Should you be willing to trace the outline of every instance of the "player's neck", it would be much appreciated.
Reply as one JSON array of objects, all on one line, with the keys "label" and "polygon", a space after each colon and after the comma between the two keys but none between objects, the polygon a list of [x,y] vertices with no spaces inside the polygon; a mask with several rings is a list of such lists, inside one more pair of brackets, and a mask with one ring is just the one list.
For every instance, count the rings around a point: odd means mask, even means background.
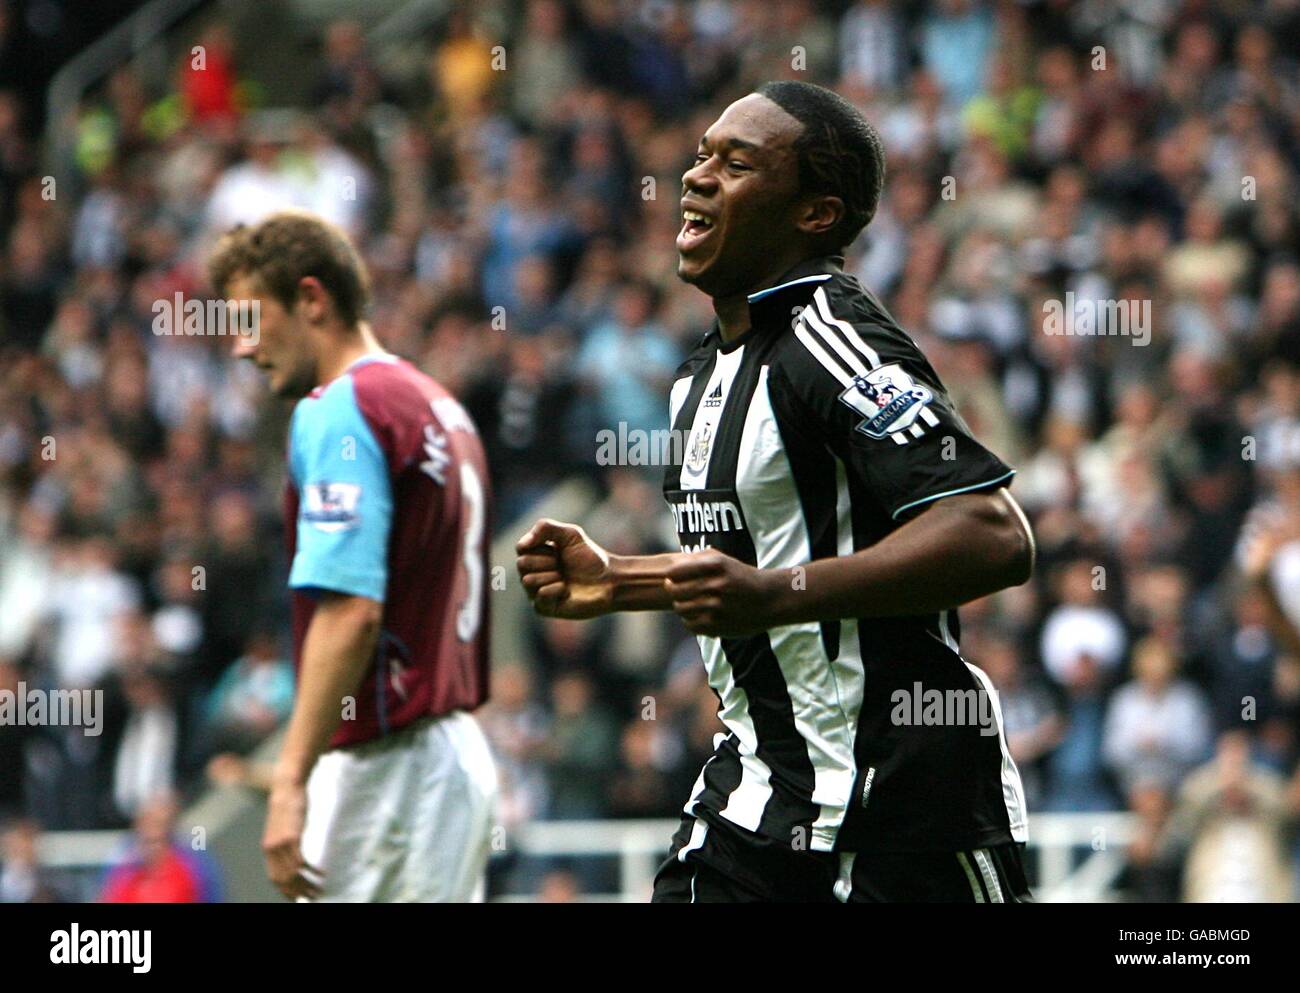
[{"label": "player's neck", "polygon": [[725,297],[713,297],[713,306],[718,319],[721,339],[728,344],[745,334],[752,327],[749,306],[749,295],[774,285],[797,266],[825,254],[819,250],[805,249],[794,253],[772,265],[772,270],[745,292]]},{"label": "player's neck", "polygon": [[730,343],[748,331],[751,326],[749,307],[747,294],[743,293],[723,298],[713,297],[713,306],[718,319],[721,338],[724,343]]},{"label": "player's neck", "polygon": [[368,323],[362,321],[355,332],[345,333],[334,339],[329,348],[322,350],[322,355],[318,370],[319,385],[327,384],[340,376],[356,361],[368,355],[385,354],[385,351],[374,335]]}]

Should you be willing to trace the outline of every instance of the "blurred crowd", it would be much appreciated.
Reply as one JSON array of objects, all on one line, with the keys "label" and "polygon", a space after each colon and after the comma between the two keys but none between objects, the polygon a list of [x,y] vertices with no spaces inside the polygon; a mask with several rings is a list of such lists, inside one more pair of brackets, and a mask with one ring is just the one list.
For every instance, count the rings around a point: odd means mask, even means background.
[{"label": "blurred crowd", "polygon": [[[418,60],[392,58],[351,19],[325,28],[300,107],[278,105],[276,79],[251,79],[241,68],[268,39],[207,23],[162,80],[123,66],[86,97],[56,148],[17,89],[0,95],[0,684],[104,690],[105,733],[91,739],[75,729],[0,727],[0,809],[18,851],[32,830],[154,824],[159,795],[194,795],[213,756],[245,755],[285,718],[291,703],[280,511],[285,410],[265,401],[256,371],[229,362],[227,338],[155,335],[153,302],[207,294],[202,255],[219,232],[285,205],[313,208],[353,233],[373,274],[376,334],[464,398],[484,437],[493,469],[499,533],[506,533],[562,482],[582,477],[600,494],[581,523],[616,552],[671,549],[656,467],[600,465],[599,431],[667,428],[667,388],[679,360],[711,321],[707,299],[674,278],[680,180],[700,136],[727,103],[768,78],[799,78],[830,85],[861,107],[882,133],[889,168],[880,212],[845,261],[928,354],[976,435],[1019,471],[1013,490],[1036,525],[1040,561],[1034,581],[963,610],[963,653],[995,680],[1032,811],[1133,811],[1137,824],[1120,887],[1133,899],[1291,900],[1295,894],[1300,617],[1300,2],[1058,1],[524,0],[456,5],[420,40]],[[584,624],[527,618],[522,653],[494,659],[493,700],[481,713],[502,766],[505,820],[662,817],[678,812],[719,727],[696,647],[674,618],[635,614]],[[1145,334],[1053,334],[1051,300],[1149,307]],[[531,870],[504,860],[494,881],[564,899],[599,880],[565,862]]]}]

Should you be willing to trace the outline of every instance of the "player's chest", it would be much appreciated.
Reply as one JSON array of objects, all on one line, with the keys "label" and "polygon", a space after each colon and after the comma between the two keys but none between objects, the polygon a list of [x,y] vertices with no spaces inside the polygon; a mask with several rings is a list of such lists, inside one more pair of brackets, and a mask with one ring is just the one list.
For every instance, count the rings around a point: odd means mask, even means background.
[{"label": "player's chest", "polygon": [[790,469],[782,434],[768,394],[768,368],[757,355],[746,356],[744,346],[728,353],[719,352],[711,363],[673,385],[671,401],[672,429],[671,461],[665,472],[664,490],[683,551],[714,547],[744,560],[753,560],[753,530],[794,499]]}]

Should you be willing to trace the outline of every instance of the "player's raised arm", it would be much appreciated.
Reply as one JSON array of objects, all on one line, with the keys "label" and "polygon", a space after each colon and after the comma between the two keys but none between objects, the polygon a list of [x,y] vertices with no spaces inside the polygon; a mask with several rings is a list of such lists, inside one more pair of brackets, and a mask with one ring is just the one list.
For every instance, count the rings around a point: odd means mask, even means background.
[{"label": "player's raised arm", "polygon": [[672,568],[688,557],[681,553],[627,556],[612,554],[592,540],[580,526],[542,518],[517,543],[517,567],[524,587],[537,612],[544,616],[574,619],[589,619],[615,611],[672,610],[672,600],[665,585]]},{"label": "player's raised arm", "polygon": [[733,638],[782,625],[856,618],[903,616],[943,611],[1027,580],[1032,570],[1035,549],[1030,528],[1008,490],[985,494],[966,494],[945,498],[874,545],[851,555],[818,560],[796,569],[759,570],[713,550],[694,555],[670,570],[668,588],[674,609],[694,633]]}]

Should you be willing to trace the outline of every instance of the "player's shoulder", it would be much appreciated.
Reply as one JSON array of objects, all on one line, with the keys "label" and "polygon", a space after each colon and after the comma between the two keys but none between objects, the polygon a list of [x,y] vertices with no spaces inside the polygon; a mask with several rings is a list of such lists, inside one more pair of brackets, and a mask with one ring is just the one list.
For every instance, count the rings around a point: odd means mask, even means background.
[{"label": "player's shoulder", "polygon": [[381,354],[355,365],[348,371],[354,383],[359,406],[369,421],[377,426],[411,423],[423,426],[431,417],[445,429],[475,431],[473,423],[463,406],[441,383],[406,360],[393,355]]},{"label": "player's shoulder", "polygon": [[853,276],[832,265],[819,278],[792,287],[778,298],[765,297],[761,305],[776,307],[789,324],[775,336],[768,362],[775,380],[786,383],[804,396],[844,390],[858,377],[898,362],[930,372],[927,363],[912,338],[901,328],[881,302]]},{"label": "player's shoulder", "polygon": [[422,399],[445,391],[432,378],[401,357],[386,352],[364,357],[351,365],[343,377],[351,380],[359,402],[374,408],[399,407],[413,399]]},{"label": "player's shoulder", "polygon": [[460,401],[444,385],[406,360],[386,356],[384,361],[375,361],[354,369],[353,374],[358,392],[359,406],[384,449],[388,451],[396,464],[402,464],[413,456],[419,458],[429,445],[441,445],[449,438],[454,438],[456,450],[464,454],[477,453],[477,459],[485,459],[480,435],[472,417]]},{"label": "player's shoulder", "polygon": [[451,400],[445,389],[404,359],[384,352],[358,360],[331,381],[316,388],[299,402],[294,411],[292,427],[293,434],[307,437],[324,433],[352,432],[365,427],[381,441],[396,426],[413,421],[426,422],[432,403]]}]

